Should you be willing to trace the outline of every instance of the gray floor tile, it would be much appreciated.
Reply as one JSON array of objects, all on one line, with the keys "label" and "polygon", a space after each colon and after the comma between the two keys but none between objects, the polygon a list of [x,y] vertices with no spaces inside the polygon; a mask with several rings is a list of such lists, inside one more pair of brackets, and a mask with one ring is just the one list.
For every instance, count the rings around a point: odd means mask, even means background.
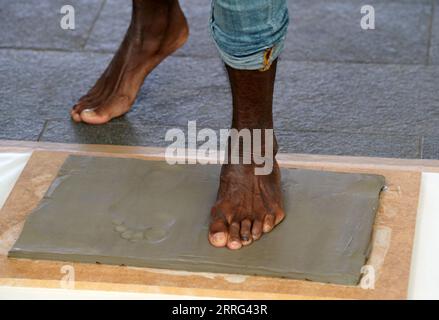
[{"label": "gray floor tile", "polygon": [[[281,152],[317,154],[323,154],[361,156],[371,156],[405,158],[420,158],[420,138],[415,136],[374,135],[368,134],[329,132],[315,132],[276,130]],[[181,129],[187,135],[187,127],[181,126],[164,126],[152,125],[138,120],[133,122],[124,118],[119,121],[96,127],[83,124],[77,124],[68,120],[59,120],[49,121],[45,130],[41,137],[41,141],[96,144],[132,145],[153,146],[165,147],[172,143],[165,140],[167,130],[174,128]],[[219,134],[218,129],[213,129]],[[199,126],[198,130],[204,128]]]},{"label": "gray floor tile", "polygon": [[178,128],[187,133],[187,127],[179,126],[175,127],[171,126],[158,126],[147,123],[140,120],[132,121],[126,119],[122,119],[117,122],[113,122],[99,126],[92,126],[81,123],[79,124],[69,120],[53,120],[48,122],[45,130],[41,137],[41,141],[71,143],[96,144],[131,145],[134,146],[157,146],[164,147],[168,146],[172,142],[166,142],[165,137],[168,129]]},{"label": "gray floor tile", "polygon": [[287,131],[277,130],[277,136],[280,148],[280,152],[314,154],[340,155],[359,156],[385,157],[394,158],[420,158],[420,138],[415,136],[376,135],[370,134],[352,133],[330,132],[304,131]]},{"label": "gray floor tile", "polygon": [[0,117],[0,139],[9,140],[18,140],[37,141],[38,138],[44,127],[44,120],[21,118],[8,118]]},{"label": "gray floor tile", "polygon": [[112,123],[100,126],[92,126],[84,124],[78,124],[68,120],[54,120],[48,122],[46,129],[41,137],[41,141],[92,144],[104,144],[127,145],[160,145],[164,136],[155,131],[156,127],[151,126],[146,124],[142,125],[134,125],[128,122],[122,123]]},{"label": "gray floor tile", "polygon": [[85,93],[104,69],[110,57],[107,55],[84,53],[45,52],[14,50],[0,50],[0,114],[9,117],[20,117],[31,119],[65,118],[68,114],[71,107],[81,94]]},{"label": "gray floor tile", "polygon": [[[407,1],[403,0],[380,1],[374,0],[367,3],[373,5],[376,11],[376,30],[363,31],[360,27],[361,16],[360,9],[365,2],[361,0],[346,1],[342,0],[289,0],[291,22],[285,50],[282,56],[286,60],[339,61],[376,63],[388,63],[421,64],[426,63],[428,38],[429,34],[428,29],[431,10],[430,0]],[[204,57],[212,58],[218,56],[217,52],[209,33],[208,23],[210,12],[210,1],[202,0],[188,0],[181,3],[187,17],[190,25],[191,33],[188,43],[175,54],[179,56]],[[116,50],[125,32],[130,19],[130,6],[121,7],[117,0],[109,0],[106,5],[87,45],[86,49],[112,51]]]},{"label": "gray floor tile", "polygon": [[211,1],[207,0],[186,0],[181,2],[182,8],[188,20],[190,31],[190,36],[185,46],[180,50],[176,52],[176,55],[183,56],[200,57],[215,58],[219,58],[218,52],[210,33],[209,22],[211,15]]},{"label": "gray floor tile", "polygon": [[76,30],[63,30],[60,26],[61,17],[60,10],[62,6],[69,3],[62,0],[43,0],[39,1],[25,0],[0,0],[0,29],[3,30],[0,34],[0,47],[14,47],[49,49],[80,49],[84,45],[89,33],[101,7],[103,0],[76,0],[70,3],[75,7],[75,18]]},{"label": "gray floor tile", "polygon": [[[371,133],[391,133],[420,135],[438,132],[439,124],[439,81],[439,67],[384,65],[307,63],[282,61],[276,85],[275,106],[275,120],[277,126],[297,130],[361,131]],[[0,106],[0,110],[9,116],[35,117],[44,119],[65,118],[74,102],[89,88],[108,63],[110,55],[83,53],[38,53],[8,50],[0,52],[0,80],[3,85],[0,89],[0,97],[3,102]],[[190,58],[173,57],[165,61],[148,77],[132,112],[128,114],[128,119],[139,119],[162,125],[173,124],[185,125],[188,120],[199,120],[202,125],[228,126],[231,113],[231,103],[228,83],[221,63],[215,59],[194,61]]]},{"label": "gray floor tile", "polygon": [[[431,4],[429,0],[423,1],[387,1],[373,0],[369,1],[355,0],[348,1],[344,0],[289,0],[291,20],[287,43],[283,56],[285,59],[302,60],[344,62],[349,62],[422,64],[426,63],[429,32],[429,21],[431,13]],[[363,4],[373,5],[375,9],[376,25],[376,30],[362,30],[360,26],[360,20],[362,16],[360,9]]]},{"label": "gray floor tile", "polygon": [[313,130],[361,132],[384,134],[421,135],[429,133],[439,134],[439,84],[437,80],[439,76],[439,67],[388,65],[302,63],[282,61],[276,85],[275,104],[275,122],[277,127],[298,130]]},{"label": "gray floor tile", "polygon": [[428,136],[424,137],[423,142],[422,158],[427,159],[439,159],[439,134],[438,134],[434,136]]},{"label": "gray floor tile", "polygon": [[[109,54],[83,53],[37,52],[28,51],[0,50],[0,102],[0,112],[5,114],[9,117],[18,116],[47,119],[68,117],[70,109],[80,96],[86,93],[105,68],[111,58]],[[203,119],[212,119],[226,115],[230,112],[231,103],[228,86],[222,64],[218,60],[197,62],[189,58],[170,58],[162,64],[148,77],[129,118],[140,118],[148,121],[153,124],[158,121],[162,124],[186,124],[188,120]]]},{"label": "gray floor tile", "polygon": [[85,47],[86,50],[106,51],[111,52],[116,51],[123,38],[124,35],[129,25],[131,17],[131,12],[132,6],[130,1],[122,2],[119,0],[107,0],[100,14],[99,18],[96,22]]},{"label": "gray floor tile", "polygon": [[430,63],[437,65],[439,65],[439,0],[435,0],[434,4],[435,10],[435,11],[432,22],[432,35],[430,53]]},{"label": "gray floor tile", "polygon": [[[127,4],[121,5],[120,0],[107,0],[99,19],[96,24],[94,29],[86,46],[86,50],[91,50],[109,52],[114,52],[118,47],[121,42],[129,24],[131,16],[131,4]],[[187,0],[180,3],[187,18],[190,29],[190,36],[188,42],[179,50],[174,54],[177,56],[205,57],[218,57],[217,51],[209,33],[208,25],[210,10],[210,2],[207,0]]]}]

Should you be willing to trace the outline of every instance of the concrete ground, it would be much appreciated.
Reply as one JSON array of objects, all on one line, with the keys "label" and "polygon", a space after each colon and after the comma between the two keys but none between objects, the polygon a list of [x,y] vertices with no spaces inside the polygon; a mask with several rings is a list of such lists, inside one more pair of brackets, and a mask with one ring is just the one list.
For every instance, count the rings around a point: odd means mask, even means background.
[{"label": "concrete ground", "polygon": [[[439,159],[439,0],[289,0],[291,23],[286,48],[280,61],[275,98],[275,125],[282,152]],[[164,138],[166,130],[173,127],[186,128],[188,120],[197,120],[197,127],[228,128],[231,115],[231,96],[225,72],[208,32],[210,0],[181,0],[191,27],[191,38],[185,46],[162,64],[147,78],[133,110],[129,114],[106,125],[96,127],[72,122],[68,112],[77,99],[90,87],[105,68],[122,37],[130,19],[130,0],[74,0],[69,2],[76,8],[76,30],[65,31],[60,26],[60,9],[66,0],[0,0],[0,129],[0,139],[9,139],[60,142],[167,146]],[[374,5],[376,16],[376,31],[360,29],[361,5]]]}]

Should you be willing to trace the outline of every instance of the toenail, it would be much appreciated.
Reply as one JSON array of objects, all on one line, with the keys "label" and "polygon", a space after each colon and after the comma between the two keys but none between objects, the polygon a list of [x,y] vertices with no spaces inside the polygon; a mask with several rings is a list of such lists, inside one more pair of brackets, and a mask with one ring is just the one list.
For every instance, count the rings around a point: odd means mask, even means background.
[{"label": "toenail", "polygon": [[87,113],[91,115],[95,115],[97,113],[92,109],[85,109],[81,112]]},{"label": "toenail", "polygon": [[233,241],[231,242],[231,246],[233,249],[237,249],[241,248],[242,245],[241,242],[237,241]]},{"label": "toenail", "polygon": [[241,235],[241,239],[244,241],[249,241],[249,237],[246,235],[242,236]]},{"label": "toenail", "polygon": [[273,228],[272,226],[266,225],[265,227],[264,225],[263,232],[266,233],[270,232]]},{"label": "toenail", "polygon": [[239,247],[239,243],[235,241],[233,241],[230,243],[230,247],[234,249]]},{"label": "toenail", "polygon": [[224,233],[218,233],[214,235],[213,238],[214,242],[219,242],[223,241],[225,237]]}]

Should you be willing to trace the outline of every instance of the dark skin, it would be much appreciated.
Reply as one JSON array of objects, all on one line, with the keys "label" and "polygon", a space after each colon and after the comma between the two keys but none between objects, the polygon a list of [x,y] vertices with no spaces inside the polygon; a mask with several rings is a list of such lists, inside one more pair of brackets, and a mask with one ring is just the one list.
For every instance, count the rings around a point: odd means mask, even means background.
[{"label": "dark skin", "polygon": [[84,122],[90,124],[103,124],[108,122],[112,119],[121,116],[129,111],[136,98],[138,92],[148,74],[162,61],[183,45],[187,41],[189,30],[186,19],[177,0],[133,0],[133,9],[131,22],[124,39],[114,57],[107,68],[89,92],[81,98],[71,111],[72,119],[77,122]]},{"label": "dark skin", "polygon": [[[209,235],[209,240],[215,247],[222,247],[226,246],[230,249],[235,250],[247,245],[258,239],[265,233],[269,232],[284,219],[285,215],[282,206],[282,195],[280,185],[280,169],[275,159],[272,172],[268,175],[255,175],[255,164],[224,164],[221,171],[220,184],[216,202],[211,211],[212,220]],[[233,101],[233,112],[232,127],[238,130],[245,129],[273,129],[272,104],[277,61],[275,61],[269,70],[263,72],[257,71],[237,70],[226,66],[231,86]],[[273,155],[277,153],[277,143],[273,144]]]},{"label": "dark skin", "polygon": [[[71,111],[72,119],[77,122],[84,122],[90,124],[103,124],[128,112],[135,100],[139,90],[148,74],[162,61],[185,43],[189,33],[187,22],[177,0],[133,0],[133,11],[132,20],[122,44],[107,68],[89,92],[81,98]],[[275,159],[273,169],[270,175],[255,175],[255,164],[224,164],[221,171],[220,184],[216,202],[211,211],[211,221],[208,238],[211,244],[216,247],[227,247],[233,250],[249,245],[271,230],[284,219],[285,215],[282,206],[282,197],[280,185],[280,170]],[[237,70],[226,66],[231,86],[233,98],[233,112],[232,129],[273,129],[272,109],[273,93],[277,61],[266,71],[255,71]],[[277,145],[273,144],[273,154],[277,153]]]}]

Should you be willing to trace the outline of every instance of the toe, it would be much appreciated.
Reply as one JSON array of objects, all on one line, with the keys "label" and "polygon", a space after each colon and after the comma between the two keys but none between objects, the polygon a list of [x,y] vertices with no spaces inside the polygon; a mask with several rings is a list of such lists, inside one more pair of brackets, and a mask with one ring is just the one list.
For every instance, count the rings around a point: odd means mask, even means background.
[{"label": "toe", "polygon": [[281,222],[282,222],[285,217],[285,213],[283,209],[279,207],[277,207],[277,209],[275,211],[275,226],[279,224]]},{"label": "toe", "polygon": [[271,214],[267,214],[264,219],[263,228],[263,232],[266,233],[270,232],[273,228],[275,224],[275,216]]},{"label": "toe", "polygon": [[218,247],[222,247],[226,246],[228,237],[227,227],[224,221],[220,219],[217,220],[211,223],[209,233],[209,241],[213,246]]},{"label": "toe", "polygon": [[72,119],[76,122],[81,122],[81,116],[76,112],[72,110],[71,115]]},{"label": "toe", "polygon": [[79,114],[75,113],[71,115],[73,116],[72,117],[73,121],[77,122],[81,122],[81,116]]},{"label": "toe", "polygon": [[227,245],[229,249],[234,250],[240,249],[242,246],[242,244],[240,238],[240,224],[237,222],[233,222],[230,226],[229,231],[229,235]]},{"label": "toe", "polygon": [[263,224],[261,220],[255,220],[253,223],[252,230],[252,234],[253,240],[258,240],[262,235],[262,226]]},{"label": "toe", "polygon": [[242,245],[244,245],[245,246],[251,244],[252,240],[251,229],[252,224],[250,220],[248,219],[246,219],[241,222],[241,225],[240,234]]},{"label": "toe", "polygon": [[79,113],[83,110],[90,107],[87,106],[91,105],[95,100],[88,94],[79,99],[72,109],[72,112],[76,112]]},{"label": "toe", "polygon": [[105,101],[97,101],[97,103],[81,112],[81,119],[85,122],[91,124],[103,124],[108,122],[114,118],[121,116],[130,110],[131,105],[135,101],[126,95],[116,95]]},{"label": "toe", "polygon": [[[81,106],[79,102],[73,106],[70,112],[71,116],[74,117],[74,115],[78,115],[78,117],[81,110]],[[80,120],[80,117],[79,118]]]},{"label": "toe", "polygon": [[73,120],[77,122],[81,122],[82,121],[81,116],[82,111],[86,109],[90,109],[94,108],[92,107],[94,103],[83,97],[75,104],[71,110],[70,114]]},{"label": "toe", "polygon": [[106,123],[110,120],[111,120],[109,116],[106,114],[99,113],[97,109],[84,109],[80,114],[81,120],[89,124],[102,124]]}]

